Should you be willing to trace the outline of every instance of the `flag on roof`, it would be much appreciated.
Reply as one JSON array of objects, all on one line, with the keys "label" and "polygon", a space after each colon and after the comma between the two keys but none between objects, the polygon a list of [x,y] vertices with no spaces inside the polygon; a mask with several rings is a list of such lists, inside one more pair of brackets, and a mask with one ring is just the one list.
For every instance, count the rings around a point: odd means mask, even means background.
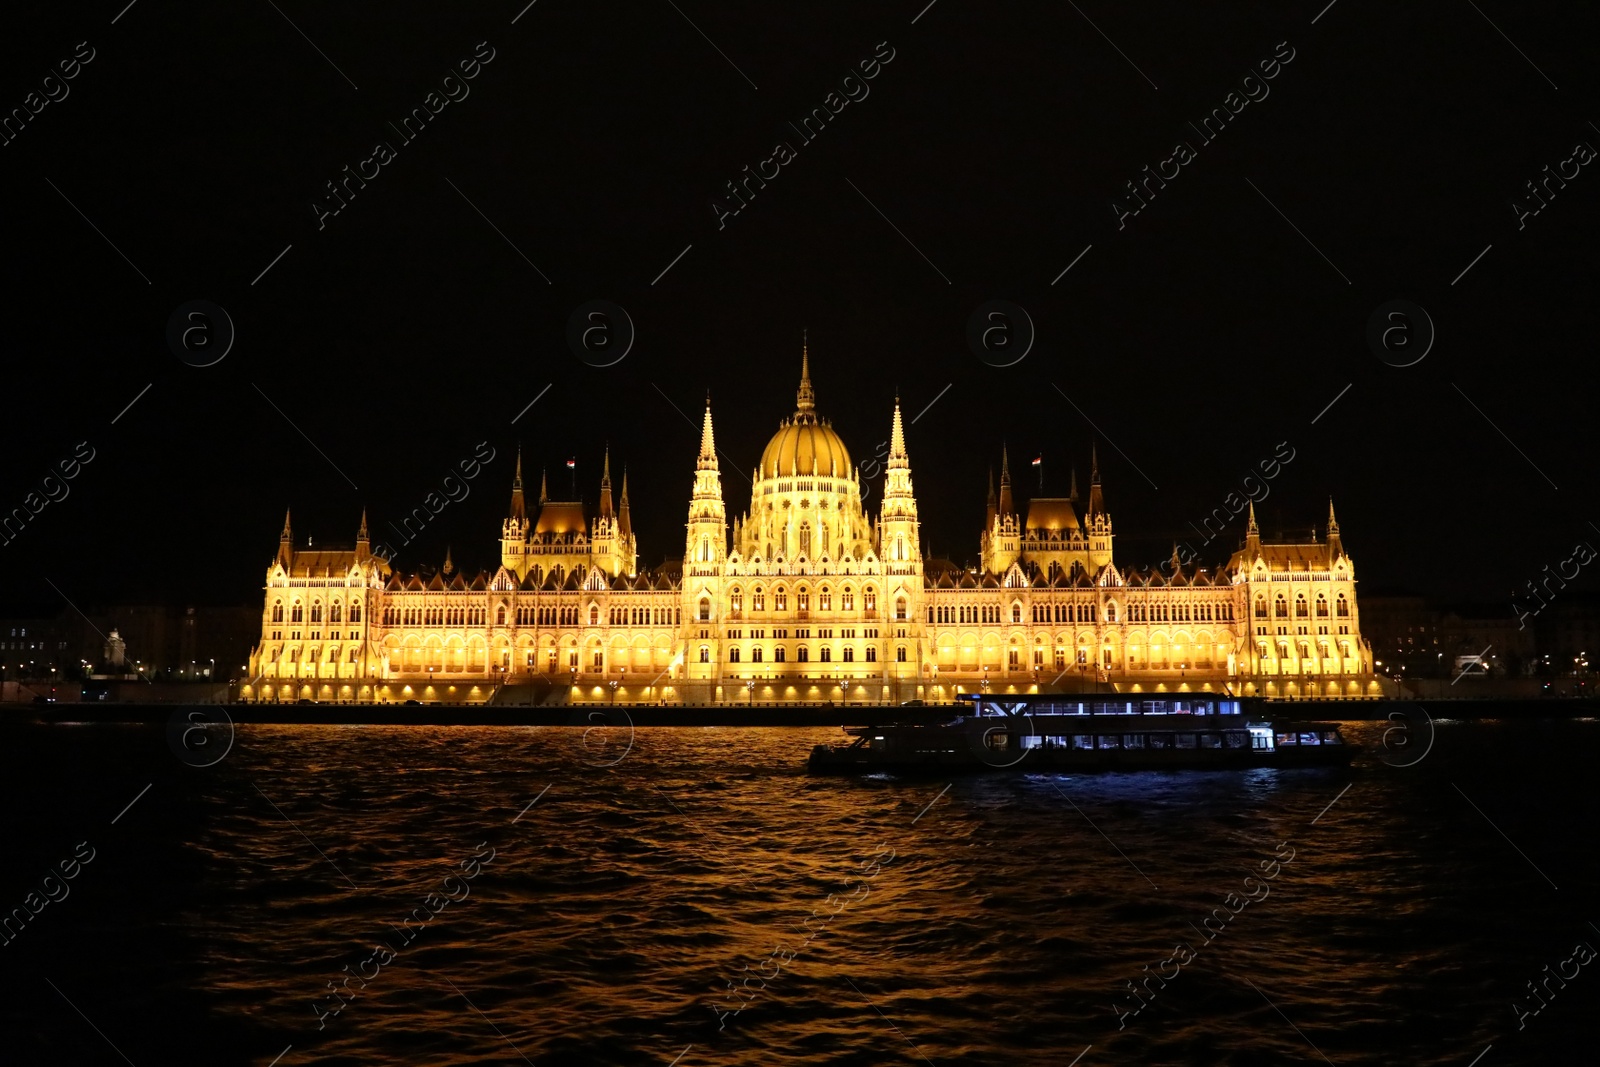
[{"label": "flag on roof", "polygon": [[575,469],[576,465],[575,457],[566,461],[566,467],[570,469]]},{"label": "flag on roof", "polygon": [[1042,465],[1042,454],[1031,462],[1031,466],[1037,467]]}]

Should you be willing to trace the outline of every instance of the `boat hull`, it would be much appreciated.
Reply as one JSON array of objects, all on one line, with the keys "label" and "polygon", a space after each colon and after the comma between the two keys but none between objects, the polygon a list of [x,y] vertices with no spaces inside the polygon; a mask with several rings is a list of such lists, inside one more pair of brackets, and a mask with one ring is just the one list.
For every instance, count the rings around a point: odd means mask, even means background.
[{"label": "boat hull", "polygon": [[1280,768],[1347,766],[1361,746],[1348,744],[1284,748],[1271,751],[1244,749],[1164,750],[1102,750],[1030,749],[1017,756],[998,755],[987,759],[971,751],[885,753],[863,748],[817,746],[809,757],[808,770],[812,773],[934,773],[1016,771],[1027,773],[1201,769]]}]

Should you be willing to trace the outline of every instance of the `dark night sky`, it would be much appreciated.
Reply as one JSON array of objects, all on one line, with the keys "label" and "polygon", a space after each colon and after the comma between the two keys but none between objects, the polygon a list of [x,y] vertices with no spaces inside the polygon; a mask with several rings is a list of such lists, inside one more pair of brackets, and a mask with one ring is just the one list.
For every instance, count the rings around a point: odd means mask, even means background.
[{"label": "dark night sky", "polygon": [[[563,496],[569,454],[592,502],[603,443],[629,472],[643,564],[680,554],[703,394],[711,389],[720,448],[746,467],[793,405],[802,328],[809,331],[818,403],[861,462],[885,439],[897,388],[909,418],[954,384],[907,434],[925,532],[937,554],[975,558],[986,471],[1006,440],[1024,493],[1040,452],[1053,493],[1096,438],[1121,561],[1157,561],[1283,440],[1296,451],[1258,509],[1265,534],[1321,527],[1331,493],[1364,585],[1493,602],[1597,533],[1592,502],[1595,304],[1590,297],[1600,180],[1588,165],[1522,230],[1510,205],[1526,181],[1600,138],[1592,51],[1597,13],[1484,3],[1305,3],[1127,9],[1102,2],[1001,9],[964,0],[875,4],[535,3],[436,5],[187,4],[113,1],[13,12],[1,48],[0,107],[13,108],[85,39],[94,58],[0,155],[8,270],[1,508],[11,509],[84,439],[96,459],[0,553],[0,606],[60,606],[46,578],[79,603],[141,598],[252,603],[288,505],[299,535],[348,542],[364,504],[376,524],[414,506],[484,439],[499,456],[397,561],[493,566],[517,441]],[[750,203],[720,231],[709,201],[883,40],[895,57],[810,145]],[[1283,40],[1296,55],[1224,131],[1189,164],[1120,232],[1111,202]],[[563,341],[571,309],[597,297],[625,306],[639,330],[632,352],[608,369],[580,363]],[[187,367],[165,345],[167,316],[192,298],[225,306],[238,330],[233,351],[215,367]],[[1378,361],[1363,337],[1372,309],[1399,297],[1427,308],[1439,337],[1424,361],[1401,369]],[[996,297],[1028,309],[1039,340],[1016,366],[986,366],[964,341],[968,314]],[[483,40],[495,58],[411,145],[389,130]],[[311,205],[383,139],[397,156],[321,231]],[[746,478],[724,467],[729,510],[748,507]],[[1202,552],[1224,560],[1240,526]]]}]

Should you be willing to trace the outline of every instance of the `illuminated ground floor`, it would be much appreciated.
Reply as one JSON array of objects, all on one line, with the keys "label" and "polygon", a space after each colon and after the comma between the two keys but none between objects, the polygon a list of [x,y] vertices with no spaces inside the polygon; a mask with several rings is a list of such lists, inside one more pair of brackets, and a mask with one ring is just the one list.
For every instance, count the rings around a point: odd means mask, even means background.
[{"label": "illuminated ground floor", "polygon": [[831,676],[679,678],[666,671],[654,678],[569,673],[564,675],[510,674],[494,679],[429,675],[383,679],[323,677],[254,679],[239,686],[235,699],[247,702],[300,702],[422,704],[542,703],[743,704],[821,703],[897,704],[912,700],[947,704],[968,693],[1029,694],[1103,691],[1164,693],[1211,692],[1282,699],[1378,699],[1384,694],[1373,675],[1328,675],[1245,677],[1187,671],[1119,672],[1110,677],[1075,676],[1039,679],[1028,674],[987,677],[981,674],[957,677]]}]

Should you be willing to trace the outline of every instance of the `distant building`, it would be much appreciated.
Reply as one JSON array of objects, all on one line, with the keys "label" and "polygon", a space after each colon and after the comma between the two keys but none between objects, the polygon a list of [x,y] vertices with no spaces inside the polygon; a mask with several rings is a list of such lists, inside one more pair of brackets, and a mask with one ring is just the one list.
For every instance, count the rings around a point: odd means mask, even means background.
[{"label": "distant building", "polygon": [[991,487],[978,567],[966,569],[924,556],[905,430],[897,401],[892,414],[883,497],[876,516],[865,510],[863,476],[832,426],[818,414],[805,351],[796,406],[760,454],[748,511],[728,516],[708,401],[695,465],[682,562],[640,570],[625,476],[615,503],[607,456],[594,515],[579,502],[550,500],[543,478],[535,505],[526,501],[520,455],[501,535],[501,564],[494,572],[461,575],[447,555],[442,567],[401,574],[373,550],[364,513],[353,548],[298,548],[287,517],[268,571],[246,699],[483,700],[501,683],[544,682],[580,699],[717,700],[944,700],[961,691],[1030,692],[1113,685],[1129,691],[1223,690],[1279,696],[1375,696],[1378,690],[1356,603],[1355,574],[1331,506],[1326,540],[1263,542],[1251,509],[1245,544],[1219,572],[1172,562],[1171,570],[1118,566],[1097,465],[1092,465],[1088,497],[1036,498],[1020,510],[1003,450],[999,493]]}]

